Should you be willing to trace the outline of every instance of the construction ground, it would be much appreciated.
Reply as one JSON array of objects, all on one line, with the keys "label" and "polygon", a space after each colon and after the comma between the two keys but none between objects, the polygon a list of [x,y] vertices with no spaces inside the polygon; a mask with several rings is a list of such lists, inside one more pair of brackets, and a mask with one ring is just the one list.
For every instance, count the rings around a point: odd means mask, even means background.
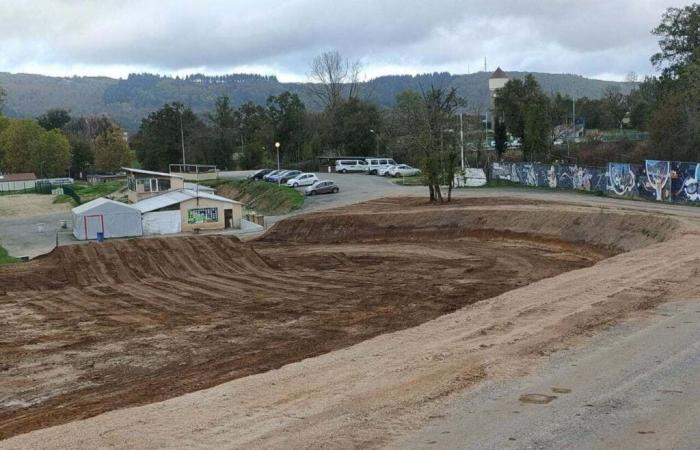
[{"label": "construction ground", "polygon": [[[583,417],[588,426],[605,417],[609,435],[620,437],[620,429],[632,435],[608,448],[666,448],[658,442],[676,442],[676,448],[696,437],[692,431],[658,423],[635,424],[635,415],[608,421],[626,409],[661,414],[680,400],[647,399],[649,405],[607,399],[597,389],[608,386],[605,394],[622,397],[641,386],[629,383],[611,394],[605,376],[630,379],[654,372],[658,385],[645,386],[663,397],[699,388],[691,375],[686,387],[681,372],[696,375],[698,343],[693,341],[700,316],[700,209],[523,191],[506,198],[498,191],[473,191],[446,205],[429,205],[424,198],[386,198],[282,219],[262,237],[244,243],[231,236],[149,238],[60,248],[29,263],[0,268],[0,448],[540,448],[600,447],[604,425],[587,429],[570,417]],[[671,329],[668,343],[690,339],[682,365],[666,347],[661,356],[592,352],[591,345],[633,345],[630,336],[656,321]],[[577,369],[579,353],[610,364]],[[677,371],[663,376],[660,366]],[[565,372],[568,380],[551,378]]]}]

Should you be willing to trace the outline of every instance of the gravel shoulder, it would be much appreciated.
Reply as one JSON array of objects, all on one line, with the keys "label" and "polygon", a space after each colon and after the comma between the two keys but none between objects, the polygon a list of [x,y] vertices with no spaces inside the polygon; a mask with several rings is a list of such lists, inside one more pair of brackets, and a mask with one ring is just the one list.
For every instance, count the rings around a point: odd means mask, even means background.
[{"label": "gravel shoulder", "polygon": [[392,448],[409,449],[496,449],[545,448],[589,449],[593,448],[622,449],[696,448],[700,440],[698,421],[700,414],[700,377],[692,375],[700,372],[700,298],[674,301],[661,306],[654,311],[614,327],[598,336],[585,346],[553,354],[535,374],[520,379],[485,383],[477,389],[452,400],[439,417],[434,418],[429,425],[388,446]]}]

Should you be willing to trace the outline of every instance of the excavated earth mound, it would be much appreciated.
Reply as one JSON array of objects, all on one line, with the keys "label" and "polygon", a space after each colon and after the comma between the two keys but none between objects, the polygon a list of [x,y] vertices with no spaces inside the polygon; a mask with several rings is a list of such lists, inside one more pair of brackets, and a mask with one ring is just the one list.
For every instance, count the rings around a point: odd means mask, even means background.
[{"label": "excavated earth mound", "polygon": [[637,214],[615,214],[590,208],[508,200],[466,200],[435,207],[415,198],[378,201],[284,220],[259,240],[246,243],[224,236],[153,238],[61,247],[30,263],[0,268],[0,374],[0,439],[113,410],[163,400],[356,344],[375,336],[416,326],[474,303],[558,274],[587,267],[617,253],[670,239],[680,228],[674,219]]}]

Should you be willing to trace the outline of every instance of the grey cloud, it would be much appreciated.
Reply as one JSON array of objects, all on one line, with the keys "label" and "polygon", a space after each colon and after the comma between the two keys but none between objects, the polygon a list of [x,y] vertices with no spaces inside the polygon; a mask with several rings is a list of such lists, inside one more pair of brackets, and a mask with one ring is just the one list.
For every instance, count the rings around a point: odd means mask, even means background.
[{"label": "grey cloud", "polygon": [[519,70],[568,71],[586,74],[638,72],[649,71],[648,57],[655,44],[649,31],[658,21],[669,0],[502,1],[350,0],[337,1],[307,0],[213,0],[209,1],[103,0],[98,2],[85,0],[3,0],[0,18],[0,71],[28,64],[155,67],[165,71],[201,66],[212,70],[245,65],[263,65],[281,67],[287,72],[304,73],[311,58],[322,50],[334,48],[353,58],[362,58],[368,66],[405,66],[407,71],[428,66],[457,68],[458,73],[488,54],[491,61]]}]

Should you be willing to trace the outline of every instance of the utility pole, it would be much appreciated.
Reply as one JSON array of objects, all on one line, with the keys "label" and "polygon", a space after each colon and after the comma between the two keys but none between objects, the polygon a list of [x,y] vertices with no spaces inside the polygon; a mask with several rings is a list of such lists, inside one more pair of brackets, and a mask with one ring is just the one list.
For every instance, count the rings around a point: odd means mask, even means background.
[{"label": "utility pole", "polygon": [[461,168],[463,173],[465,169],[465,163],[464,142],[463,121],[463,115],[461,111],[460,113],[460,133],[461,155]]},{"label": "utility pole", "polygon": [[[572,124],[573,134],[572,138],[575,142],[577,136],[576,127],[576,109],[575,107],[576,99],[575,95],[572,95]],[[570,160],[570,141],[567,146],[568,159]],[[571,141],[571,139],[568,140]]]},{"label": "utility pole", "polygon": [[186,162],[185,155],[184,135],[183,122],[183,114],[182,109],[179,109],[180,117],[180,123],[181,139],[182,153],[182,157],[183,171],[185,170],[185,166]]}]

